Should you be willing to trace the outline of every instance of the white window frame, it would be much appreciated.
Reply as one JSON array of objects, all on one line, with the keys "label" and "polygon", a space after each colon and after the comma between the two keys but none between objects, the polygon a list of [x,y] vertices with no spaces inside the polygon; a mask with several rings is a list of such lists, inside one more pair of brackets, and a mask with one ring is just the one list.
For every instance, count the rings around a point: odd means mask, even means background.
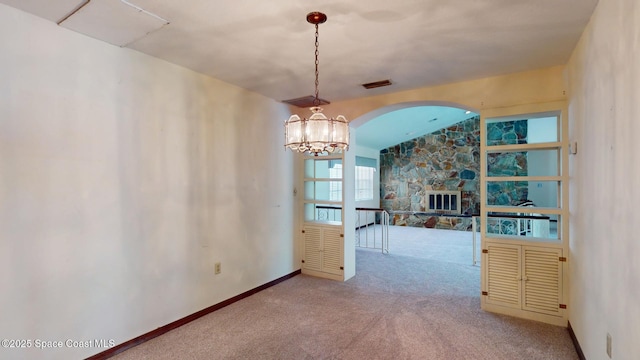
[{"label": "white window frame", "polygon": [[355,171],[355,201],[365,201],[374,199],[374,176],[376,168],[368,166],[356,166]]}]

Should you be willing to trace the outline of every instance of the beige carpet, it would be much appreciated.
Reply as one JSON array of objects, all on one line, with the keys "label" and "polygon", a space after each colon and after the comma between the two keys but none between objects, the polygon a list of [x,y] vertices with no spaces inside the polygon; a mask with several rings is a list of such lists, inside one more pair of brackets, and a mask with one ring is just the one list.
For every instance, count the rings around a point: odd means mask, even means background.
[{"label": "beige carpet", "polygon": [[[428,256],[430,245],[446,256],[446,230],[425,231],[420,234],[403,233],[407,240],[404,246],[417,248],[410,251],[400,251],[404,240],[391,236],[390,254],[384,255],[374,250],[357,250],[357,277],[343,283],[300,275],[115,356],[113,359],[419,359],[578,359],[567,329],[480,311],[479,286],[479,267],[471,265],[470,232],[467,245],[464,240],[450,244],[452,253],[455,249],[468,254],[452,256],[453,262]],[[423,248],[409,242],[425,243]],[[452,232],[451,236],[465,237]]]}]

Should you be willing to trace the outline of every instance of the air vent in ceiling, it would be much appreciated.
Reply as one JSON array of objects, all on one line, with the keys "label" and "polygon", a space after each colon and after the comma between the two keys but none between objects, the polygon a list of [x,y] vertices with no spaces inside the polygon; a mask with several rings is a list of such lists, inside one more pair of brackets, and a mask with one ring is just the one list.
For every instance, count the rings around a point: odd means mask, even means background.
[{"label": "air vent in ceiling", "polygon": [[392,84],[392,82],[388,79],[386,80],[384,80],[362,84],[363,87],[367,89],[371,89],[381,87],[388,86]]},{"label": "air vent in ceiling", "polygon": [[315,96],[310,95],[308,96],[287,100],[283,100],[282,102],[299,107],[303,108],[307,108],[315,106],[324,105],[330,104],[330,102],[326,100],[320,98],[318,99],[319,101],[317,105],[314,103],[315,99]]}]

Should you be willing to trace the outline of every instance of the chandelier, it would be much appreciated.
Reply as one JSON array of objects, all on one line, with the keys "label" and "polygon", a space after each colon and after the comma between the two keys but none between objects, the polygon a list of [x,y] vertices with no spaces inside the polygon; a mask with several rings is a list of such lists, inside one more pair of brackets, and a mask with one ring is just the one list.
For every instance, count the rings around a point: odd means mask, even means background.
[{"label": "chandelier", "polygon": [[335,118],[327,118],[322,112],[323,108],[319,107],[320,103],[318,87],[319,83],[318,58],[319,51],[318,50],[318,25],[325,22],[328,18],[325,14],[318,12],[311,12],[306,17],[307,21],[315,26],[315,91],[314,106],[310,108],[312,115],[308,118],[301,118],[297,115],[292,115],[285,123],[285,147],[302,153],[307,152],[317,156],[321,153],[332,153],[336,151],[348,150],[349,142],[349,125],[347,120],[344,116],[340,115]]}]

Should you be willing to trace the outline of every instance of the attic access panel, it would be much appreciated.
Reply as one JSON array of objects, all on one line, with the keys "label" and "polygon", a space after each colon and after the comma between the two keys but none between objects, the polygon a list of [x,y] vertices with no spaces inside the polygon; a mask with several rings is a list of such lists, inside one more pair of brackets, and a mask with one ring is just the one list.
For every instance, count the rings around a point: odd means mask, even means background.
[{"label": "attic access panel", "polygon": [[163,18],[147,11],[129,2],[122,0],[118,1],[110,0],[92,0],[75,10],[71,10],[70,15],[59,23],[59,25],[82,34],[122,47],[134,42],[150,33],[159,29],[170,23]]}]

